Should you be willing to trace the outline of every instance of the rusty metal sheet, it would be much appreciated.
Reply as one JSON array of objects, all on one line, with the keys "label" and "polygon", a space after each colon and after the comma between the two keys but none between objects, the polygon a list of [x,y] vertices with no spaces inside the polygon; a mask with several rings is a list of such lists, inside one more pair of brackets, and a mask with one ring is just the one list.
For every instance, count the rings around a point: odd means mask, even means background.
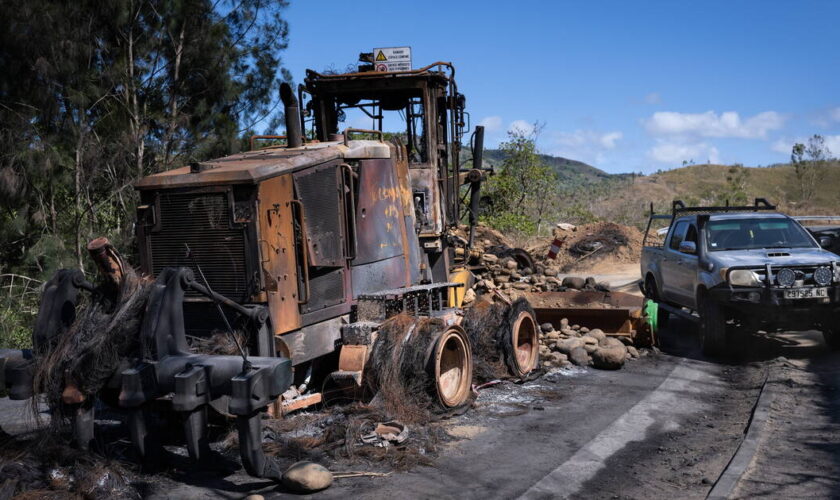
[{"label": "rusty metal sheet", "polygon": [[405,277],[405,260],[402,254],[391,258],[353,267],[351,269],[351,279],[354,299],[361,295],[406,286]]},{"label": "rusty metal sheet", "polygon": [[[392,159],[359,160],[359,186],[356,213],[357,255],[352,265],[366,264],[397,256],[403,255],[403,225],[402,194],[396,181]],[[404,267],[401,272],[405,272]]]},{"label": "rusty metal sheet", "polygon": [[345,263],[344,256],[344,206],[342,193],[343,185],[340,178],[340,169],[335,161],[301,171],[293,175],[297,197],[303,205],[305,214],[304,221],[310,266],[343,267]]},{"label": "rusty metal sheet", "polygon": [[287,352],[294,366],[335,351],[341,337],[341,326],[349,323],[349,316],[345,315],[305,327],[298,330],[281,335],[278,339],[283,344],[282,350]]},{"label": "rusty metal sheet", "polygon": [[293,198],[293,183],[290,175],[286,175],[270,179],[260,184],[257,203],[259,226],[259,240],[260,262],[273,330],[276,335],[300,328],[300,316],[298,308],[298,281],[295,258],[293,219],[291,202]]}]

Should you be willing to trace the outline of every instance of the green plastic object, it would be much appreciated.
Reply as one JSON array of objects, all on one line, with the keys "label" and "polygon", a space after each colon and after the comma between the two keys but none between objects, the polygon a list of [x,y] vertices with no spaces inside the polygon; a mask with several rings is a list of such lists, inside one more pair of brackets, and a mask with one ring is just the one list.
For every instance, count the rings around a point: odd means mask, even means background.
[{"label": "green plastic object", "polygon": [[655,337],[658,332],[658,305],[654,300],[647,299],[644,304],[644,313],[647,318],[647,321],[651,331],[651,334]]}]

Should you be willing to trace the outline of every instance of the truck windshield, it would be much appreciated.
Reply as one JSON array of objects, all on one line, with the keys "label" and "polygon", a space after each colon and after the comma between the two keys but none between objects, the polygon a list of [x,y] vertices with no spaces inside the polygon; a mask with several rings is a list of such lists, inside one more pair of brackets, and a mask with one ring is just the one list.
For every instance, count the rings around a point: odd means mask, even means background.
[{"label": "truck windshield", "polygon": [[807,248],[817,246],[802,227],[794,221],[789,219],[746,219],[731,219],[707,222],[705,230],[707,244],[709,251],[785,248]]}]

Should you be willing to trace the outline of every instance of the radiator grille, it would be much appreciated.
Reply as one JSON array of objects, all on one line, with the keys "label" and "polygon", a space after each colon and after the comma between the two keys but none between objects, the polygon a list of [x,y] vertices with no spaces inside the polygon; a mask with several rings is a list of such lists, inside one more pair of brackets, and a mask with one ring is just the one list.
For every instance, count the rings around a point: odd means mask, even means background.
[{"label": "radiator grille", "polygon": [[[170,193],[162,192],[159,196],[159,231],[150,234],[150,262],[152,271],[156,276],[163,268],[182,266],[191,268],[196,274],[196,280],[201,280],[191,259],[186,258],[186,242],[213,290],[235,300],[247,299],[247,284],[245,228],[231,225],[231,212],[227,193]],[[194,291],[187,295],[195,295]]]}]

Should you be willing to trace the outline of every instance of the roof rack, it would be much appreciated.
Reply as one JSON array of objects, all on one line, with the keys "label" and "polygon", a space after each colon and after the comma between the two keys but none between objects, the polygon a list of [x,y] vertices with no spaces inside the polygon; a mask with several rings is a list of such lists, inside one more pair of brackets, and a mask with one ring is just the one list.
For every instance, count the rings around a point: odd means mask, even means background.
[{"label": "roof rack", "polygon": [[776,206],[771,204],[764,198],[754,198],[754,205],[740,206],[729,205],[728,199],[725,206],[697,206],[689,207],[681,200],[674,200],[672,203],[672,214],[655,214],[653,202],[650,203],[650,213],[642,245],[645,246],[651,226],[653,220],[671,220],[676,219],[678,215],[689,213],[739,212],[776,211]]},{"label": "roof rack", "polygon": [[713,212],[741,212],[764,211],[776,211],[776,206],[771,204],[764,198],[754,198],[754,205],[738,206],[729,205],[728,199],[725,206],[711,206],[705,207],[701,206],[691,207],[687,207],[683,201],[679,200],[672,201],[672,217],[676,217],[679,214],[690,212],[712,213]]}]

